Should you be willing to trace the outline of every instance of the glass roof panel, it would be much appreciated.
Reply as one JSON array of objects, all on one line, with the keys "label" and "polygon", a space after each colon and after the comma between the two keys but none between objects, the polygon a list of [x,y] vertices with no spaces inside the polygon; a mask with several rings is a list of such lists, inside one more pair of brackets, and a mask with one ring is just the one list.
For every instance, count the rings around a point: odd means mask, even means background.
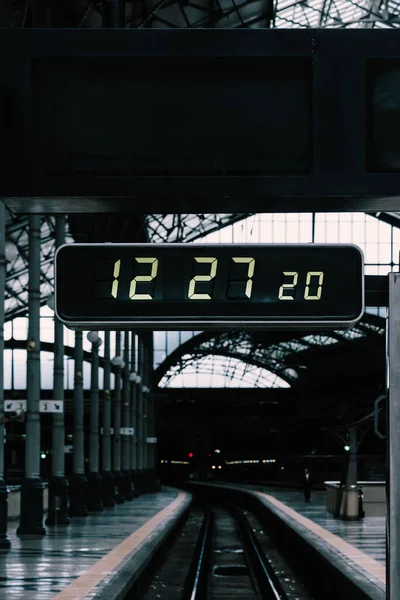
[{"label": "glass roof panel", "polygon": [[340,336],[346,339],[351,340],[352,340],[364,337],[365,334],[357,328],[351,328],[353,329],[341,330],[340,332]]},{"label": "glass roof panel", "polygon": [[172,366],[159,383],[159,387],[185,388],[202,387],[207,388],[236,387],[258,387],[262,388],[283,387],[290,387],[289,383],[277,375],[266,369],[251,365],[235,358],[216,355],[211,355],[200,357],[194,357],[186,354],[177,365]]},{"label": "glass roof panel", "polygon": [[303,340],[308,342],[309,344],[316,345],[328,345],[338,343],[339,340],[331,336],[314,334],[312,335],[308,335],[302,338]]},{"label": "glass roof panel", "polygon": [[187,242],[192,241],[206,234],[220,229],[230,224],[241,220],[250,213],[236,213],[234,214],[148,214],[144,217],[149,236],[150,241],[155,242]]}]

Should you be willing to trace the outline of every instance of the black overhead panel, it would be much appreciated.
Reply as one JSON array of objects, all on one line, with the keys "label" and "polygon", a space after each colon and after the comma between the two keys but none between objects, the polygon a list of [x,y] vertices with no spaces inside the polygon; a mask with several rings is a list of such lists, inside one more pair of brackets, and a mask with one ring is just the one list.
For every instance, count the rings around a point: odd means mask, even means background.
[{"label": "black overhead panel", "polygon": [[399,32],[312,30],[202,30],[194,32],[177,29],[150,30],[137,29],[81,31],[42,29],[3,31],[1,38],[3,109],[8,116],[4,139],[8,148],[0,192],[11,209],[26,212],[143,212],[144,206],[148,212],[216,212],[248,210],[260,212],[290,211],[393,210],[399,209],[400,147],[396,133],[400,102],[397,81],[400,70]]},{"label": "black overhead panel", "polygon": [[149,241],[147,228],[144,221],[144,217],[139,213],[133,214],[113,214],[69,215],[69,231],[75,242],[87,243],[114,242],[124,243],[131,242],[145,242]]}]

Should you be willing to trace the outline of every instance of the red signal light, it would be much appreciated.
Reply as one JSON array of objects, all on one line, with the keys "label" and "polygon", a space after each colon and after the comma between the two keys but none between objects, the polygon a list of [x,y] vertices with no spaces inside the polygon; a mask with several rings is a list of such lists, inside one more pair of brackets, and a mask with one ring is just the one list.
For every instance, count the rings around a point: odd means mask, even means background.
[{"label": "red signal light", "polygon": [[189,458],[193,458],[193,456],[194,456],[192,452],[189,452],[188,454]]}]

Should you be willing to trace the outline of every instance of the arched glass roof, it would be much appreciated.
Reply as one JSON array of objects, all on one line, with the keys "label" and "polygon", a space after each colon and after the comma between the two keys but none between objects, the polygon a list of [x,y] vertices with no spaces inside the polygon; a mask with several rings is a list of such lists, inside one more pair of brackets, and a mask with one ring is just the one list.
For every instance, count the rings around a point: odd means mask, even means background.
[{"label": "arched glass roof", "polygon": [[[160,387],[232,387],[232,382],[236,380],[236,387],[247,387],[249,372],[253,380],[252,387],[288,387],[301,384],[303,371],[312,365],[315,349],[321,352],[335,347],[338,356],[354,342],[369,340],[374,336],[383,341],[385,333],[385,324],[382,318],[372,315],[367,315],[364,320],[350,330],[316,334],[300,333],[296,334],[275,332],[225,332],[221,333],[203,332],[188,339],[180,346],[176,347],[158,367],[155,373],[155,378]],[[245,378],[242,384],[238,383],[241,377]],[[213,376],[218,385],[212,383]]]},{"label": "arched glass roof", "polygon": [[205,355],[200,358],[186,353],[178,363],[172,367],[159,383],[159,387],[182,388],[219,388],[223,387],[246,388],[259,388],[290,387],[290,384],[279,376],[265,368],[244,362],[238,358],[215,355]]}]

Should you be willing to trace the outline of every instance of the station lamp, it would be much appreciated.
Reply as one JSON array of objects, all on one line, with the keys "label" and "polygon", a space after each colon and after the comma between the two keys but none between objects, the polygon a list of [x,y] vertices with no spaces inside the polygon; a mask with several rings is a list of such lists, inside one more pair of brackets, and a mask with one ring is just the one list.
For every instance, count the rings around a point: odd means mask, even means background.
[{"label": "station lamp", "polygon": [[125,363],[122,357],[120,356],[115,356],[111,361],[112,365],[121,369],[122,369],[125,367]]},{"label": "station lamp", "polygon": [[98,347],[100,347],[102,343],[102,340],[99,335],[97,331],[90,331],[89,333],[88,331],[87,337],[88,341],[92,343],[97,343]]}]

